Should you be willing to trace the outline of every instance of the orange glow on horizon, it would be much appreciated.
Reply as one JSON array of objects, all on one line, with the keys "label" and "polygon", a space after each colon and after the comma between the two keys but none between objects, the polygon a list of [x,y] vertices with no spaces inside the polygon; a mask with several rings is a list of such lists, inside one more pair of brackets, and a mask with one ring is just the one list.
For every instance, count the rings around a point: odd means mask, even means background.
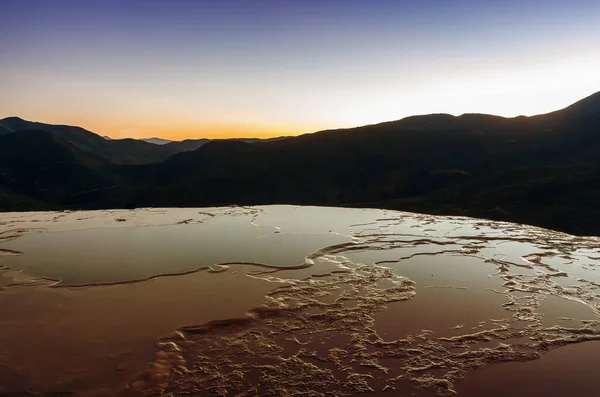
[{"label": "orange glow on horizon", "polygon": [[584,0],[571,2],[549,1],[542,8],[535,2],[437,2],[357,2],[273,2],[257,8],[243,1],[211,2],[176,0],[169,2],[132,1],[119,5],[69,0],[36,1],[36,8],[24,1],[0,1],[0,14],[5,17],[0,32],[0,118],[15,116],[44,123],[80,126],[104,137],[145,139],[154,137],[173,140],[211,138],[291,136],[328,129],[348,128],[401,119],[408,116],[436,113],[484,113],[507,117],[545,113],[558,110],[600,90],[600,31],[596,28],[600,3]]},{"label": "orange glow on horizon", "polygon": [[129,138],[140,139],[157,137],[168,140],[238,138],[265,138],[300,135],[328,129],[349,128],[395,120],[414,115],[440,113],[459,115],[465,113],[487,113],[505,117],[528,116],[559,110],[600,90],[600,76],[597,72],[600,61],[600,55],[583,50],[578,56],[573,56],[551,62],[547,59],[521,64],[516,61],[478,69],[448,67],[446,74],[416,83],[383,80],[377,85],[362,85],[307,87],[299,82],[292,88],[273,90],[272,94],[257,90],[252,100],[240,100],[236,95],[224,96],[220,101],[199,96],[183,99],[184,92],[158,100],[141,92],[122,91],[117,83],[110,92],[96,91],[101,88],[95,82],[73,81],[66,83],[56,78],[47,79],[34,73],[23,73],[20,78],[47,88],[48,95],[53,94],[51,101],[32,101],[30,95],[20,91],[5,102],[0,101],[3,112],[0,117],[18,116],[24,119],[43,123],[79,126],[100,135],[118,139]]},{"label": "orange glow on horizon", "polygon": [[71,119],[67,123],[65,120],[57,121],[39,120],[44,123],[74,125],[79,126],[102,136],[107,136],[113,139],[119,139],[132,138],[136,139],[159,138],[176,141],[191,139],[197,139],[258,138],[264,139],[285,136],[294,136],[317,131],[323,129],[316,126],[307,126],[303,127],[295,126],[285,126],[279,127],[273,126],[221,124],[217,123],[198,125],[186,125],[182,124],[169,126],[157,125],[137,125],[128,124],[121,126],[88,119]]},{"label": "orange glow on horizon", "polygon": [[134,131],[125,129],[112,135],[105,134],[115,139],[126,138],[134,138],[138,139],[151,138],[159,138],[177,141],[189,139],[200,139],[204,138],[213,139],[242,138],[261,138],[263,139],[284,136],[293,136],[316,131],[308,131],[290,127],[278,128],[270,127],[266,128],[242,126],[238,127],[222,126],[203,127],[185,126],[170,129],[162,128],[139,128]]}]

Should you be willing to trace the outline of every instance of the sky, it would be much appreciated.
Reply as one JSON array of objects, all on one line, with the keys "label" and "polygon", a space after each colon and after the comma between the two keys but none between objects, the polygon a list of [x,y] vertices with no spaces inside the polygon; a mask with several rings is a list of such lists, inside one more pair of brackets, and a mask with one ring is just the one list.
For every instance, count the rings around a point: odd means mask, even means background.
[{"label": "sky", "polygon": [[600,90],[600,3],[596,0],[296,0],[0,0],[0,117],[16,116],[46,123],[77,125],[113,138],[158,136],[169,139],[295,135],[330,128],[350,127],[404,118],[409,115],[435,113],[487,113],[505,116],[532,115],[559,109]]}]

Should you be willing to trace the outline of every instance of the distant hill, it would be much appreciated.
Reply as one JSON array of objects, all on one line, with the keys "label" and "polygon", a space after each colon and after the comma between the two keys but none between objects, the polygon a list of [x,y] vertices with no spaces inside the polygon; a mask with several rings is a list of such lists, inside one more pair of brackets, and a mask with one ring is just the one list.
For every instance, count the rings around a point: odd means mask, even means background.
[{"label": "distant hill", "polygon": [[175,141],[159,138],[153,137],[155,138],[148,138],[140,139],[143,141],[154,144],[159,145],[164,145]]},{"label": "distant hill", "polygon": [[[162,162],[171,156],[181,152],[195,150],[210,140],[206,139],[198,139],[179,141],[172,141],[160,138],[151,138],[139,140],[135,139],[113,139],[107,136],[101,136],[80,127],[63,125],[56,125],[27,121],[17,117],[8,117],[0,121],[0,136],[7,134],[33,130],[50,132],[82,149],[88,151],[113,164],[130,165],[138,165]],[[242,140],[255,143],[265,141],[271,141],[271,139],[264,140],[253,138],[239,138]],[[272,139],[286,139],[284,137]]]},{"label": "distant hill", "polygon": [[108,140],[92,132],[79,127],[62,125],[54,125],[27,121],[16,117],[11,117],[0,120],[0,124],[3,128],[4,134],[13,133],[19,133],[23,131],[44,131],[52,133],[66,141],[71,143],[79,148],[90,152],[109,162],[116,164],[143,164],[163,161],[177,152],[168,148],[164,148],[145,142],[132,139],[114,139]]},{"label": "distant hill", "polygon": [[[172,149],[177,152],[195,151],[207,143],[213,141],[223,140],[221,139],[217,139],[213,140],[207,139],[189,139],[181,141],[175,141],[167,143],[166,146]],[[230,138],[225,140],[232,141],[236,141],[250,143],[259,143],[259,144],[278,141],[290,138],[291,137],[283,136],[282,137],[268,138],[264,139],[258,138]]]},{"label": "distant hill", "polygon": [[[52,208],[56,206],[83,205],[107,201],[106,190],[115,188],[115,183],[110,174],[107,162],[91,153],[82,150],[50,132],[32,130],[16,134],[6,134],[0,137],[0,193],[5,194],[0,209],[25,209],[22,204],[35,202],[31,209],[42,207]],[[8,208],[7,196],[11,196],[12,206]]]},{"label": "distant hill", "polygon": [[[64,204],[79,208],[104,207],[244,205],[277,203],[387,208],[439,214],[465,215],[533,224],[579,234],[600,234],[600,95],[596,94],[562,110],[539,116],[508,118],[479,114],[466,114],[458,117],[442,114],[409,117],[401,120],[356,128],[324,131],[291,138],[254,142],[245,140],[190,141],[185,149],[182,142],[176,150],[180,152],[159,163],[126,166],[105,164],[87,158],[79,164],[96,177],[94,185],[103,186],[112,183],[116,185],[111,196],[78,203],[64,199]],[[24,191],[18,184],[7,185],[12,191],[38,201],[49,202],[34,188]],[[70,150],[71,155],[81,159],[81,153]],[[174,142],[159,147],[168,147],[178,143]]]},{"label": "distant hill", "polygon": [[182,141],[175,141],[167,143],[166,146],[179,153],[187,151],[193,151],[198,149],[211,140],[207,139],[187,139]]},{"label": "distant hill", "polygon": [[600,91],[571,105],[566,108],[556,112],[549,114],[554,116],[559,115],[566,117],[581,117],[593,115],[597,114],[600,108]]}]

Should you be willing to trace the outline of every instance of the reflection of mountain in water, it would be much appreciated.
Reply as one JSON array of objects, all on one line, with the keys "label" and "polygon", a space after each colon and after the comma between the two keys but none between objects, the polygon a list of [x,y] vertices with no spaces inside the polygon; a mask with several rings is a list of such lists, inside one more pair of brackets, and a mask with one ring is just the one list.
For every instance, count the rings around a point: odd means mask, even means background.
[{"label": "reflection of mountain in water", "polygon": [[[590,349],[596,349],[600,335],[600,238],[574,236],[528,226],[465,218],[422,215],[392,211],[307,207],[272,206],[195,209],[151,209],[90,212],[8,213],[0,216],[5,231],[0,236],[0,265],[7,266],[0,277],[0,305],[11,310],[0,313],[0,321],[9,326],[0,329],[0,343],[8,348],[0,362],[11,379],[0,377],[1,392],[27,390],[41,391],[88,390],[110,386],[109,395],[124,381],[130,386],[126,395],[282,395],[306,394],[357,395],[376,392],[385,395],[452,395],[458,383],[462,396],[477,395],[469,385],[475,369],[486,367],[485,376],[493,378],[494,364],[545,359],[543,370],[558,370],[570,356],[546,353],[564,345],[590,341]],[[587,355],[581,384],[592,378],[598,355]],[[154,360],[143,370],[150,338],[160,338]],[[60,337],[69,339],[69,348],[55,341],[63,319],[69,319]],[[77,369],[81,375],[70,383],[56,374]],[[62,357],[61,362],[45,368],[43,357]],[[21,340],[37,347],[23,357]],[[523,390],[535,387],[538,377],[523,382]],[[60,278],[72,280],[61,284],[40,277]],[[124,283],[96,284],[120,277]],[[68,284],[87,284],[88,288],[68,288]],[[27,381],[23,371],[39,374]],[[27,275],[14,272],[25,268]]]}]

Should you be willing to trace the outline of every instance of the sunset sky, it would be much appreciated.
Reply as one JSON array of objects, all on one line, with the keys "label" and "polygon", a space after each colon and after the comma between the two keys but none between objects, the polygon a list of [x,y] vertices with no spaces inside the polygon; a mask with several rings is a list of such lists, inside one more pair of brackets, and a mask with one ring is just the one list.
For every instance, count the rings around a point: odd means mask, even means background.
[{"label": "sunset sky", "polygon": [[296,0],[204,0],[0,0],[0,117],[15,116],[48,123],[79,125],[100,134],[117,138],[158,136],[166,138],[268,136],[287,135],[393,120],[415,114],[481,112],[509,116],[538,114],[560,108],[600,90],[600,1],[596,0],[410,0]]}]

